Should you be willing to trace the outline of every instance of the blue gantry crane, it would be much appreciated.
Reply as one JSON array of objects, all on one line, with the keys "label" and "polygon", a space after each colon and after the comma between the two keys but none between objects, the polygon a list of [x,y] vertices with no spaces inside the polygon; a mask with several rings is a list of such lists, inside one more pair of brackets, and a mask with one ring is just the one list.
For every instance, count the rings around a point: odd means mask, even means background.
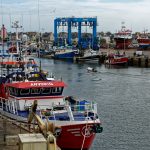
[{"label": "blue gantry crane", "polygon": [[[98,47],[97,29],[97,17],[83,18],[69,17],[66,17],[62,18],[56,18],[54,21],[54,37],[55,45],[60,45],[59,43],[60,41],[58,37],[58,28],[61,26],[66,26],[67,28],[67,44],[71,46],[72,44],[72,27],[77,27],[78,29],[78,47],[83,48],[88,48],[89,46],[94,49],[97,49]],[[93,32],[92,33],[92,37],[86,37],[88,38],[82,37],[82,28],[83,26],[87,27],[91,27]]]}]

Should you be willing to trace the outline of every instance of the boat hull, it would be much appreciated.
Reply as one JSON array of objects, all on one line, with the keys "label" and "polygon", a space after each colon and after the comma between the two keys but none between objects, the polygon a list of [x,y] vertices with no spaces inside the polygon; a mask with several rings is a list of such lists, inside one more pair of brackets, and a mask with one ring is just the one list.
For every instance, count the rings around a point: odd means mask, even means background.
[{"label": "boat hull", "polygon": [[140,49],[145,49],[150,48],[150,39],[146,38],[148,39],[141,39],[143,38],[139,39],[141,38],[137,39],[139,46]]},{"label": "boat hull", "polygon": [[[66,150],[66,149],[69,150],[78,150],[82,148],[85,150],[88,150],[91,146],[95,137],[95,133],[90,132],[91,129],[92,131],[92,124],[78,124],[76,125],[62,126],[62,131],[61,135],[57,138],[57,143],[60,148],[61,146],[61,149]],[[88,131],[85,130],[87,129]],[[86,131],[87,133],[84,132]]]},{"label": "boat hull", "polygon": [[106,62],[106,64],[113,65],[123,65],[128,64],[128,58],[124,57],[125,58],[118,58],[114,59],[116,58],[112,59],[108,59]]},{"label": "boat hull", "polygon": [[139,48],[141,49],[145,49],[150,48],[150,44],[139,44]]},{"label": "boat hull", "polygon": [[[63,121],[49,120],[52,122],[57,126],[61,126],[62,132],[61,130],[61,134],[57,137],[57,143],[59,147],[63,150],[80,150],[82,146],[83,150],[89,150],[92,144],[96,134],[93,132],[92,128],[96,123],[94,122],[97,122],[98,125],[100,122],[99,120],[95,121],[94,120],[86,121]],[[0,108],[0,113],[4,116],[5,116],[14,120],[20,121],[27,122],[27,118],[19,116],[15,114],[5,111]],[[46,121],[46,120],[47,119],[43,120]]]},{"label": "boat hull", "polygon": [[115,48],[118,49],[129,49],[132,42],[132,39],[116,38],[113,39],[115,40],[116,44]]},{"label": "boat hull", "polygon": [[75,55],[75,53],[73,52],[66,52],[62,53],[56,53],[54,56],[55,59],[73,59]]}]

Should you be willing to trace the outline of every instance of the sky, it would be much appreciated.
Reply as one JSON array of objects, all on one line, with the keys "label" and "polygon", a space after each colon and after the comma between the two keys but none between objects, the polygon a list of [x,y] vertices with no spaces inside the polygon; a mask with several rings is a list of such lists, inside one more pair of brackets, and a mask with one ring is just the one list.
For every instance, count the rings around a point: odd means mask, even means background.
[{"label": "sky", "polygon": [[[150,0],[0,0],[0,24],[5,24],[7,30],[12,32],[15,30],[11,28],[13,22],[17,20],[19,21],[22,27],[21,31],[31,31],[50,32],[54,32],[54,19],[58,17],[92,17],[96,16],[98,22],[97,31],[99,32],[103,31],[106,32],[110,31],[110,32],[114,33],[120,29],[123,21],[125,24],[126,28],[130,29],[134,32],[141,32],[147,29],[150,33]],[[84,27],[82,28],[83,32],[89,31],[91,33],[92,29]],[[67,31],[67,28],[59,28],[59,31]],[[77,31],[77,29],[73,29],[73,31]]]}]

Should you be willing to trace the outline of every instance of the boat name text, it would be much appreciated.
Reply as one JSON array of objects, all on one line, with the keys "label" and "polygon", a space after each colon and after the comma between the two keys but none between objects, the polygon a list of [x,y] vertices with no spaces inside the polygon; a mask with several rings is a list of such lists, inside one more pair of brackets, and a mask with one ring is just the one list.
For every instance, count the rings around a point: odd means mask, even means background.
[{"label": "boat name text", "polygon": [[50,82],[48,83],[31,83],[31,86],[52,86],[54,84]]}]

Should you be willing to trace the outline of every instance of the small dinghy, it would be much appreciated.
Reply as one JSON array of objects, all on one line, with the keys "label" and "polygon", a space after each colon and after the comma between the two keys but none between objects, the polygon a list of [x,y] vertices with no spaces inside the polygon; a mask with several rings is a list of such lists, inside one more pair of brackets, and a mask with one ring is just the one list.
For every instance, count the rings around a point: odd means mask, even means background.
[{"label": "small dinghy", "polygon": [[89,72],[97,72],[97,70],[91,67],[88,67],[87,70]]}]

